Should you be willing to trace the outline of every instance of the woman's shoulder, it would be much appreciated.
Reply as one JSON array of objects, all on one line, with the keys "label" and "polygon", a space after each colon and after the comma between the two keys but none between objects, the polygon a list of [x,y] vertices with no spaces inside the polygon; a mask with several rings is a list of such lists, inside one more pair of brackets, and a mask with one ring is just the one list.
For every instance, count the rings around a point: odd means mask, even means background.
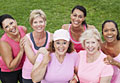
[{"label": "woman's shoulder", "polygon": [[22,28],[22,29],[26,34],[27,32],[27,28],[24,26],[20,26],[22,25],[18,26],[18,28]]},{"label": "woman's shoulder", "polygon": [[70,25],[71,24],[63,24],[62,27],[62,29],[68,30],[68,29]]},{"label": "woman's shoulder", "polygon": [[87,28],[90,29],[92,29],[97,28],[93,25],[91,25],[87,24]]}]

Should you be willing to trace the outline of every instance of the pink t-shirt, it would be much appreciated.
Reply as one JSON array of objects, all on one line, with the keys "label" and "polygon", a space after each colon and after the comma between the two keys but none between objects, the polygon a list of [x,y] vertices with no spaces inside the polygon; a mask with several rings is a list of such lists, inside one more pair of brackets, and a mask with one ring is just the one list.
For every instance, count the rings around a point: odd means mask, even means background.
[{"label": "pink t-shirt", "polygon": [[[14,41],[14,40],[9,37],[8,37],[6,33],[4,33],[4,34],[1,38],[1,40],[6,42],[11,46],[12,50],[13,55],[12,53],[13,58],[15,58],[18,54],[20,50],[19,42]],[[3,72],[11,72],[11,70],[9,70],[5,63],[2,59],[2,57],[0,57],[0,62],[1,66],[0,64],[1,70]],[[22,69],[23,64],[25,59],[25,53],[24,56],[23,56],[21,61],[18,67],[14,69],[16,70],[13,71],[16,71]],[[18,26],[18,29],[20,33],[21,38],[25,36],[25,33],[22,27],[23,26]]]},{"label": "pink t-shirt", "polygon": [[[45,73],[45,78],[40,82],[42,83],[68,83],[68,80],[69,82],[72,78],[74,74],[74,66],[75,68],[78,64],[77,61],[78,63],[77,58],[78,60],[78,54],[75,52],[71,53],[67,53],[64,59],[63,63],[60,63],[56,57],[55,53],[51,53],[50,56],[51,56],[51,60],[48,65],[46,75]],[[43,55],[40,54],[37,58],[36,60],[37,62],[41,62],[43,58]]]},{"label": "pink t-shirt", "polygon": [[[120,83],[120,69],[118,67],[114,66],[113,65],[114,71],[114,73],[112,77],[111,83]],[[120,54],[113,59],[119,62],[120,62]]]},{"label": "pink t-shirt", "polygon": [[[31,74],[33,65],[32,64],[29,60],[27,56],[25,59],[24,65],[23,63],[22,73],[22,77],[25,79],[31,79]],[[32,33],[30,33],[26,34],[26,35],[30,41],[30,44],[31,42],[33,52],[36,54],[39,48],[41,48],[36,46]],[[44,45],[42,46],[41,47],[44,47],[48,48],[50,40],[50,33],[48,32],[46,32],[46,41]]]},{"label": "pink t-shirt", "polygon": [[103,60],[105,60],[103,59],[107,56],[101,52],[101,53],[97,60],[91,63],[87,63],[86,58],[86,53],[88,52],[84,51],[80,51],[79,54],[80,59],[79,62],[78,71],[78,75],[80,82],[81,83],[99,83],[100,82],[100,78],[102,77],[111,76],[113,75],[113,67],[110,65],[106,65]]},{"label": "pink t-shirt", "polygon": [[[71,31],[71,23],[68,30],[69,30],[69,32],[71,40],[74,45],[74,50],[75,48],[76,52],[78,52],[82,50],[84,50],[80,42],[73,39],[71,33],[70,29]],[[84,30],[86,30],[86,26],[84,25],[83,24]]]}]

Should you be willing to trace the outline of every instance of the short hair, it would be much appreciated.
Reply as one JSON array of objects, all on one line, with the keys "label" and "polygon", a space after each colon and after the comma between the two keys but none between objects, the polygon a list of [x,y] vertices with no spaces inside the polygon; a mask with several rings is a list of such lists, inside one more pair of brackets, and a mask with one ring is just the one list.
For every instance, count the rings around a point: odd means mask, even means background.
[{"label": "short hair", "polygon": [[[96,29],[87,29],[87,30],[83,32],[80,38],[80,42],[81,42],[83,48],[85,48],[85,40],[92,38],[96,38],[94,39],[98,40],[99,44],[103,43],[102,42],[101,36],[98,30]],[[99,48],[101,48],[100,46]]]},{"label": "short hair", "polygon": [[13,19],[14,21],[14,19],[11,15],[7,14],[4,14],[0,16],[0,25],[2,29],[3,27],[2,23],[5,19],[10,18],[8,19]]},{"label": "short hair", "polygon": [[[48,52],[49,51],[51,52],[49,53],[55,52],[54,41],[52,40],[49,44]],[[69,43],[70,41],[69,46],[67,52],[68,53],[72,53],[74,50],[73,44],[70,40]]]},{"label": "short hair", "polygon": [[44,20],[46,24],[46,14],[40,9],[34,9],[36,10],[32,10],[30,14],[29,21],[29,22],[32,26],[33,19],[37,17],[38,16],[42,17]]},{"label": "short hair", "polygon": [[[87,15],[86,8],[82,6],[78,5],[77,5],[72,9],[71,13],[73,13],[75,9],[77,9],[83,12],[85,18]],[[81,23],[84,24],[87,26],[87,24],[85,20]],[[70,21],[70,23],[71,23],[71,22]]]},{"label": "short hair", "polygon": [[106,23],[112,22],[115,26],[115,27],[117,30],[117,38],[116,36],[117,40],[120,40],[119,32],[117,23],[115,21],[111,20],[107,20],[103,22],[105,23],[102,24],[102,33],[103,35],[103,30]]}]

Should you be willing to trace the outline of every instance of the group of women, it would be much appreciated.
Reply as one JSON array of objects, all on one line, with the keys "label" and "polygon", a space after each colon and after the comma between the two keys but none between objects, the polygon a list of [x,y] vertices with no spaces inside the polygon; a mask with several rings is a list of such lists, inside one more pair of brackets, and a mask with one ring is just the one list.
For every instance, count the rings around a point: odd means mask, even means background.
[{"label": "group of women", "polygon": [[33,30],[33,32],[27,33],[27,28],[23,26],[18,26],[16,20],[11,16],[7,14],[1,15],[0,18],[0,25],[1,27],[4,31],[4,33],[0,40],[0,66],[1,70],[0,75],[2,83],[17,83],[18,81],[21,83],[56,83],[78,83],[76,82],[85,83],[119,83],[120,81],[120,54],[119,56],[120,50],[120,42],[118,26],[117,25],[114,21],[110,20],[106,20],[102,25],[102,34],[104,37],[105,42],[102,42],[100,33],[98,31],[95,27],[95,26],[87,24],[85,20],[87,14],[86,10],[83,6],[77,5],[72,10],[70,17],[71,19],[70,24],[63,24],[62,29],[56,30],[53,34],[48,31],[45,31],[46,23],[46,17],[45,13],[41,10],[39,9],[34,10],[30,13],[29,22]]}]

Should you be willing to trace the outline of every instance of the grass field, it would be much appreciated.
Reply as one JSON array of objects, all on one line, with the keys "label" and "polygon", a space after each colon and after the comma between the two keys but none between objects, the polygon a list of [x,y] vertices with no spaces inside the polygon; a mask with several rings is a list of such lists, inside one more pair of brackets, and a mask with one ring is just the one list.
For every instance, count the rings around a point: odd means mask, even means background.
[{"label": "grass field", "polygon": [[[120,26],[120,7],[120,0],[0,0],[0,15],[7,13],[12,15],[17,21],[19,25],[23,25],[27,27],[28,28],[28,32],[31,32],[32,30],[30,26],[28,21],[29,15],[31,10],[36,9],[41,9],[46,13],[47,17],[47,23],[46,30],[53,32],[57,29],[61,28],[62,25],[68,23],[69,23],[70,19],[70,15],[71,11],[74,6],[80,4],[78,5],[83,5],[87,10],[87,15],[86,20],[88,24],[91,24],[96,26],[101,33],[101,25],[105,20],[110,19],[115,21],[119,24],[117,25]],[[0,38],[3,33],[4,33],[3,30],[0,30]]]},{"label": "grass field", "polygon": [[[47,17],[47,23],[46,30],[53,32],[57,29],[61,28],[62,25],[70,22],[70,17],[71,11],[74,6],[79,4],[80,5],[84,6],[87,10],[87,15],[86,20],[88,24],[90,24],[95,25],[97,29],[101,32],[101,26],[104,21],[109,19],[112,20],[116,21],[119,27],[120,27],[120,0],[0,0],[0,15],[5,14],[5,13],[10,14],[17,20],[18,24],[18,25],[22,25],[27,27],[28,31],[29,32],[33,31],[32,30],[30,26],[28,21],[29,15],[31,10],[36,9],[41,9],[46,13]],[[0,28],[0,38],[4,32]]]}]

